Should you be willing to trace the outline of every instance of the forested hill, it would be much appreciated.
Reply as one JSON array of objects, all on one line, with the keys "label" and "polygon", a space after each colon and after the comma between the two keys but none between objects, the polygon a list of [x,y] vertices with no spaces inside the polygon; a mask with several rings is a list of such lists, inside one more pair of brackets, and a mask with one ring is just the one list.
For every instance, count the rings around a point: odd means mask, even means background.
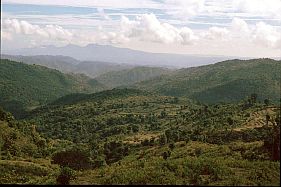
[{"label": "forested hill", "polygon": [[154,67],[134,67],[136,68],[118,71],[114,71],[106,73],[96,78],[98,81],[112,88],[120,86],[130,85],[135,83],[153,78],[158,76],[167,74],[172,72],[173,71],[166,68]]},{"label": "forested hill", "polygon": [[135,84],[136,88],[154,91],[165,95],[178,96],[187,96],[193,99],[208,103],[227,102],[235,102],[245,98],[253,93],[258,94],[258,100],[262,101],[267,98],[271,98],[273,102],[278,102],[280,97],[280,85],[281,65],[281,61],[277,61],[272,59],[265,58],[263,59],[239,60],[237,59],[220,62],[213,65],[182,69],[175,72],[170,75],[161,76],[153,79]]},{"label": "forested hill", "polygon": [[36,65],[29,65],[22,63],[17,62],[4,59],[1,59],[0,64],[0,105],[6,110],[11,112],[17,116],[20,112],[26,108],[43,104],[50,102],[62,96],[72,93],[82,92],[85,93],[89,93],[102,90],[105,87],[102,84],[95,80],[87,77],[83,75],[76,75],[64,74],[56,70],[50,69],[42,66]]}]

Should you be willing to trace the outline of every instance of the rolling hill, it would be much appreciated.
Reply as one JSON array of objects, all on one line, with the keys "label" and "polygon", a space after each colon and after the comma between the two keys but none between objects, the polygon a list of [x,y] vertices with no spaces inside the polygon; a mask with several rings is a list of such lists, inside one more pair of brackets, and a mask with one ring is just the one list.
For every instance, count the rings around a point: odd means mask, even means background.
[{"label": "rolling hill", "polygon": [[160,76],[153,79],[141,82],[135,85],[135,88],[147,90],[166,95],[175,96],[186,96],[192,99],[207,103],[228,102],[235,102],[245,98],[253,93],[257,93],[259,102],[267,98],[271,98],[273,102],[278,102],[280,97],[280,81],[281,61],[264,58],[266,59],[236,60],[238,59],[220,62],[213,65],[181,69],[172,73],[173,74]]},{"label": "rolling hill", "polygon": [[97,77],[96,79],[103,84],[108,86],[109,87],[114,88],[114,87],[130,85],[135,83],[153,78],[158,76],[167,74],[172,72],[172,70],[164,68],[150,67],[134,67],[136,68],[117,71],[115,71],[109,72]]},{"label": "rolling hill", "polygon": [[56,70],[50,69],[42,66],[36,65],[29,65],[22,63],[1,59],[0,66],[0,104],[4,109],[13,113],[18,117],[19,112],[20,112],[28,107],[36,106],[50,102],[58,98],[67,94],[81,92],[85,93],[89,93],[99,91],[105,88],[101,83],[84,75],[64,74]]}]

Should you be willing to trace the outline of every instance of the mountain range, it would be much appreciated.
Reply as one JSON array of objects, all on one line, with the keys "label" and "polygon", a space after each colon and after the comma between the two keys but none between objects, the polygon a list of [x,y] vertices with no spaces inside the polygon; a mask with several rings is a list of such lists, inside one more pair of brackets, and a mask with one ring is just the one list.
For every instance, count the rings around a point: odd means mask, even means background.
[{"label": "mountain range", "polygon": [[89,45],[82,47],[73,44],[60,47],[52,46],[52,45],[41,47],[32,48],[28,48],[13,50],[2,50],[2,54],[17,55],[26,55],[30,56],[39,55],[60,55],[67,56],[83,61],[97,61],[102,62],[121,63],[133,65],[148,66],[175,67],[179,68],[184,67],[190,67],[211,64],[216,62],[234,58],[236,57],[218,56],[213,56],[191,55],[174,54],[156,53],[151,53],[129,49],[127,48],[121,48],[108,45],[89,44]]}]

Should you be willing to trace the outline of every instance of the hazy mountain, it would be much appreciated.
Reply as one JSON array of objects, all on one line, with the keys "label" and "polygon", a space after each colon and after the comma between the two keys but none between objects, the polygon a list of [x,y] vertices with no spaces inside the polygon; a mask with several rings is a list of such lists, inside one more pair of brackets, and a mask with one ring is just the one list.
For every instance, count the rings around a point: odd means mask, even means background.
[{"label": "hazy mountain", "polygon": [[250,60],[232,60],[220,62],[213,65],[181,69],[169,75],[160,76],[153,79],[136,84],[136,87],[140,89],[144,89],[157,92],[165,95],[178,96],[187,96],[193,99],[196,99],[200,101],[210,103],[238,101],[245,98],[253,93],[258,93],[258,100],[262,101],[267,98],[270,98],[276,102],[280,99],[280,79],[281,61],[278,61],[270,59],[252,59]]},{"label": "hazy mountain", "polygon": [[146,80],[165,74],[171,73],[173,71],[165,68],[153,67],[134,67],[136,68],[118,71],[114,71],[106,73],[100,76],[96,77],[97,80],[103,84],[108,86],[109,87],[113,88],[114,87],[129,85],[134,84],[134,83]]},{"label": "hazy mountain", "polygon": [[77,65],[81,62],[71,57],[70,57],[58,55],[59,56],[43,55],[31,56],[13,55],[9,55],[1,54],[1,58],[4,59],[9,59],[14,61],[21,62],[28,64],[35,64],[45,66],[49,68],[55,69],[65,73],[74,72],[76,68],[76,64]]},{"label": "hazy mountain", "polygon": [[9,59],[14,61],[21,62],[28,64],[35,64],[45,66],[49,68],[55,69],[60,71],[64,73],[82,73],[93,78],[95,77],[111,71],[116,71],[120,70],[133,68],[135,66],[124,64],[119,64],[106,62],[90,61],[80,61],[70,57],[58,55],[57,56],[45,55],[28,56],[16,55],[9,55],[1,54],[1,58],[4,59]]},{"label": "hazy mountain", "polygon": [[112,71],[116,71],[120,70],[129,69],[133,68],[135,66],[124,64],[119,64],[106,62],[92,61],[84,61],[75,66],[75,69],[72,71],[75,73],[82,73],[87,75],[88,76],[92,77],[96,77],[105,73],[111,72]]},{"label": "hazy mountain", "polygon": [[151,53],[134,50],[123,48],[114,47],[109,45],[105,45],[89,44],[88,46],[82,47],[74,45],[69,45],[62,47],[49,46],[33,48],[29,48],[14,50],[5,50],[1,52],[5,54],[18,55],[62,55],[71,57],[79,60],[86,61],[97,61],[117,63],[122,63],[147,66],[181,67],[189,67],[209,64],[212,63],[233,58],[234,57],[216,56],[211,56],[189,55],[171,54],[155,53]]}]

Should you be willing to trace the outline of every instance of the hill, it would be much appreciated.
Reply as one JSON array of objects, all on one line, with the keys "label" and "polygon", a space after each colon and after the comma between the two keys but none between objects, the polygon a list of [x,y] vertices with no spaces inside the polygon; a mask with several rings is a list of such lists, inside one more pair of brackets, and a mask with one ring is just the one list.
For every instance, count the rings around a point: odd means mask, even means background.
[{"label": "hill", "polygon": [[192,99],[195,99],[201,102],[209,103],[226,102],[236,102],[245,98],[253,93],[257,93],[259,102],[267,98],[271,98],[273,102],[278,102],[280,97],[280,77],[281,61],[269,59],[236,60],[232,60],[220,62],[213,65],[182,69],[175,72],[169,75],[162,76],[136,84],[136,88],[143,89],[166,95],[175,96],[186,96]]},{"label": "hill", "polygon": [[109,72],[114,71],[122,70],[126,69],[130,69],[134,67],[134,66],[129,65],[125,64],[121,64],[113,63],[98,61],[82,61],[77,65],[73,71],[73,72],[78,73],[82,73],[93,78],[97,78],[96,77]]},{"label": "hill", "polygon": [[0,64],[0,104],[5,109],[17,115],[28,107],[36,106],[47,103],[67,94],[80,92],[89,93],[98,91],[104,89],[104,86],[96,80],[93,80],[83,75],[64,74],[56,70],[50,69],[42,66],[36,65],[29,65],[21,63],[3,59],[1,59]]},{"label": "hill", "polygon": [[105,62],[97,61],[80,61],[70,57],[66,56],[56,55],[58,56],[44,55],[29,56],[13,55],[9,55],[1,54],[1,58],[4,59],[8,59],[13,61],[22,62],[28,64],[35,64],[44,66],[49,68],[58,70],[64,73],[69,73],[84,74],[88,76],[93,78],[95,77],[111,71],[116,71],[120,70],[133,68],[134,66],[129,65],[125,64],[121,64]]},{"label": "hill", "polygon": [[113,71],[102,75],[97,77],[96,79],[103,84],[108,86],[109,87],[114,88],[114,87],[131,85],[135,83],[153,78],[162,75],[172,72],[172,70],[162,68],[150,67],[134,67],[136,68],[117,71]]},{"label": "hill", "polygon": [[44,66],[49,68],[58,70],[64,73],[69,73],[74,71],[76,65],[80,63],[81,62],[73,58],[64,56],[57,56],[45,55],[29,56],[13,55],[9,55],[1,54],[1,59],[8,59],[12,61],[22,62],[28,64],[34,64]]},{"label": "hill", "polygon": [[[280,154],[276,156],[278,144],[278,123],[280,108],[273,105],[267,105],[256,103],[249,105],[242,102],[227,104],[201,105],[181,97],[161,96],[147,92],[129,89],[114,89],[92,94],[83,94],[66,96],[49,105],[38,108],[30,112],[30,116],[26,120],[37,124],[38,130],[45,137],[72,141],[82,147],[87,147],[93,161],[89,169],[81,170],[77,174],[77,178],[72,180],[70,184],[172,184],[207,185],[280,185],[280,163],[272,160],[280,160]],[[270,116],[268,121],[266,115]]]}]

